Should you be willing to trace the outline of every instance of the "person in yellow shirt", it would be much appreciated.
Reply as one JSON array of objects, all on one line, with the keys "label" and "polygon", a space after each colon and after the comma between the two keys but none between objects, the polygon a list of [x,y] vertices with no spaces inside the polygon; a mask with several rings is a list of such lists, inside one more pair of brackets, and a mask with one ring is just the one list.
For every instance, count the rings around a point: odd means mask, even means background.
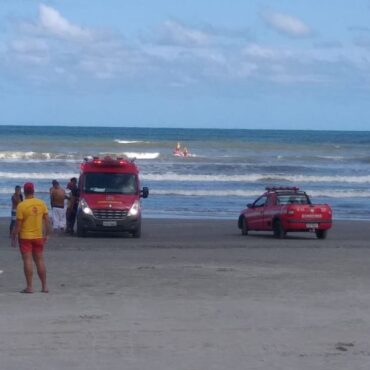
[{"label": "person in yellow shirt", "polygon": [[23,293],[33,293],[33,284],[32,280],[33,272],[33,261],[35,263],[42,287],[42,292],[47,293],[48,291],[46,280],[46,269],[43,256],[44,245],[48,239],[49,229],[49,223],[48,210],[46,204],[41,200],[34,197],[34,184],[29,182],[24,185],[24,190],[25,200],[18,204],[16,211],[16,224],[12,234],[12,244],[15,248],[17,237],[18,237],[20,251],[22,256],[24,268],[24,272],[27,284],[26,288],[21,291]]}]

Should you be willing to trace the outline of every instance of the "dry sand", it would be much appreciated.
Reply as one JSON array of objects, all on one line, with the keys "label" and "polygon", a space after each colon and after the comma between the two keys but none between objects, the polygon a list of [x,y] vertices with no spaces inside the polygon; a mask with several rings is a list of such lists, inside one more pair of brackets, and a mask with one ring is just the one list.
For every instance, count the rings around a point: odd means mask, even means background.
[{"label": "dry sand", "polygon": [[[25,283],[18,249],[10,248],[7,236],[8,221],[3,219],[0,223],[0,307],[0,370],[125,369],[149,370],[311,369],[369,369],[370,365],[370,268],[370,222],[336,222],[327,240],[316,240],[312,234],[292,234],[283,240],[276,240],[267,232],[242,238],[234,221],[144,220],[142,239],[100,236],[81,239],[66,236],[52,237],[45,252],[50,293],[19,294]],[[35,289],[39,290],[39,282],[35,273]]]}]

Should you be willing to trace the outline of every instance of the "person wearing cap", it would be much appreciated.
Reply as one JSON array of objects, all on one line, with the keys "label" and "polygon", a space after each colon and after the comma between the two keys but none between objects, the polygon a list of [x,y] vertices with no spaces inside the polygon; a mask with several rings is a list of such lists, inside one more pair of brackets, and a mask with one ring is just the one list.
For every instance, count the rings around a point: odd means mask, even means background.
[{"label": "person wearing cap", "polygon": [[66,226],[66,212],[64,207],[64,203],[66,198],[66,195],[64,190],[59,184],[58,180],[53,180],[52,183],[53,186],[50,189],[50,199],[52,211],[52,217],[53,227],[54,231],[61,231],[63,232]]},{"label": "person wearing cap", "polygon": [[42,292],[47,293],[48,289],[46,281],[46,269],[43,256],[44,243],[48,240],[49,226],[48,210],[44,201],[34,197],[34,187],[33,183],[26,183],[23,188],[24,190],[25,200],[18,204],[16,211],[16,224],[12,234],[12,246],[16,246],[17,236],[23,261],[25,278],[27,286],[20,292],[25,293],[33,293],[33,262],[35,263],[42,287]]}]

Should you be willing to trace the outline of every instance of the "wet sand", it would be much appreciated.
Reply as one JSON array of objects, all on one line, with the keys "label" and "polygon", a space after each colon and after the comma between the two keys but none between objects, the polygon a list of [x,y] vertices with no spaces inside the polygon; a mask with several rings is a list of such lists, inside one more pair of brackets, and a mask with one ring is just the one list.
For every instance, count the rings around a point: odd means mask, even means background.
[{"label": "wet sand", "polygon": [[38,369],[42,370],[87,369],[183,370],[268,369],[368,369],[370,361],[370,296],[369,292],[370,270],[370,222],[335,222],[327,240],[316,240],[313,234],[289,234],[285,240],[275,240],[270,233],[255,233],[243,238],[236,226],[236,221],[143,220],[143,237],[138,240],[128,237],[99,235],[82,239],[66,236],[52,236],[45,253],[50,294],[42,294],[35,274],[35,294],[20,294],[24,281],[19,251],[9,246],[7,235],[8,221],[3,218],[0,222],[0,314],[0,370]]}]

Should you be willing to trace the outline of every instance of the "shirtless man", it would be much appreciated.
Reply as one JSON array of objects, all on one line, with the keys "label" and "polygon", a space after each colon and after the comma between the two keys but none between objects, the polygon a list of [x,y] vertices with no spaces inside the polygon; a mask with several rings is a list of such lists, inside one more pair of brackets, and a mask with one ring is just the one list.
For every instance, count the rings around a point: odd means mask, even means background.
[{"label": "shirtless man", "polygon": [[55,232],[59,231],[63,232],[66,226],[66,213],[64,205],[66,197],[65,191],[60,186],[57,180],[53,180],[52,183],[53,186],[50,189],[50,199],[52,211],[52,215],[53,229]]}]

